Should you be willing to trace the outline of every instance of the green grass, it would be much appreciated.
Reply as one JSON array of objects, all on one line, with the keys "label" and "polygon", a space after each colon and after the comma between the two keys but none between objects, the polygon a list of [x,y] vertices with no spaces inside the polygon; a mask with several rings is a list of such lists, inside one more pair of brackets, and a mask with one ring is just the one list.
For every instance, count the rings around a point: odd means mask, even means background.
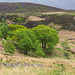
[{"label": "green grass", "polygon": [[73,41],[70,43],[75,44],[75,42]]},{"label": "green grass", "polygon": [[[55,53],[54,51],[53,57],[57,57],[67,59],[74,59],[74,55],[70,52],[67,51],[60,48],[55,48]],[[65,53],[68,55],[67,57],[65,54]]]},{"label": "green grass", "polygon": [[66,12],[67,13],[60,13],[57,15],[70,15],[75,16],[75,12],[70,13]]}]

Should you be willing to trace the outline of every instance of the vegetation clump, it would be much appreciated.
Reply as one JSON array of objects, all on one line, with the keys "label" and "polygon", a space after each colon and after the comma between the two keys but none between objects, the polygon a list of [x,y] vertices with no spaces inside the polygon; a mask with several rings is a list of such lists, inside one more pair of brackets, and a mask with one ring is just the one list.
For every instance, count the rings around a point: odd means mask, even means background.
[{"label": "vegetation clump", "polygon": [[35,36],[36,35],[38,40],[39,40],[42,45],[43,51],[46,53],[52,52],[55,45],[57,45],[57,44],[59,41],[59,39],[56,31],[52,29],[45,25],[38,25],[38,26],[31,29],[35,32]]},{"label": "vegetation clump", "polygon": [[9,32],[7,23],[0,23],[0,35],[1,33],[0,37],[4,38],[5,39],[6,39],[8,32]]},{"label": "vegetation clump", "polygon": [[20,25],[16,25],[10,24],[8,27],[10,31],[13,31],[19,28],[26,28],[24,26]]},{"label": "vegetation clump", "polygon": [[16,48],[13,43],[11,39],[10,41],[9,37],[6,41],[5,43],[4,41],[4,49],[5,51],[10,53],[13,54],[14,54]]},{"label": "vegetation clump", "polygon": [[[1,33],[0,38],[4,37],[2,38],[6,39],[6,42],[4,43],[4,47],[6,51],[6,52],[13,53],[14,53],[16,48],[20,50],[22,51],[20,52],[22,52],[26,55],[28,55],[28,52],[32,52],[35,56],[42,56],[43,57],[47,55],[47,54],[51,55],[54,50],[54,46],[57,45],[58,41],[59,43],[59,38],[56,31],[51,28],[47,27],[49,26],[43,25],[38,25],[38,26],[31,29],[29,29],[21,25],[14,25],[12,24],[8,26],[7,24],[5,25],[2,23],[3,24],[1,30],[0,35]],[[7,39],[8,38],[10,39]]]}]

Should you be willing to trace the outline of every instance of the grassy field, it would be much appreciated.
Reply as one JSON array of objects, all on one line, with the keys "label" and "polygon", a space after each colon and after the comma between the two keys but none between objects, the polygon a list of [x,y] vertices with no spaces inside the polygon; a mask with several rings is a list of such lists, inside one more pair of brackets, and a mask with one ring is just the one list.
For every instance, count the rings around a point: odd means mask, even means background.
[{"label": "grassy field", "polygon": [[[63,15],[70,15],[75,16],[75,12],[70,12],[72,13],[68,12],[25,12],[23,13],[4,13],[7,15],[17,15],[22,17],[29,16],[37,16],[46,15],[50,15],[48,14],[52,15],[50,14],[54,15],[52,14]],[[0,16],[2,14],[0,11]]]},{"label": "grassy field", "polygon": [[[75,38],[74,40],[75,36],[75,32],[74,31],[62,30],[58,32],[58,35],[60,39],[60,42],[59,43],[55,48],[54,54],[52,56],[48,56],[44,58],[40,58],[40,57],[37,58],[29,56],[26,56],[22,54],[17,53],[17,51],[14,55],[10,56],[12,55],[8,55],[3,51],[5,50],[1,50],[0,51],[0,63],[22,63],[37,64],[41,64],[46,66],[46,67],[30,66],[25,66],[11,67],[1,66],[0,64],[0,75],[75,75],[75,56],[70,52],[66,51],[62,48],[60,43],[63,41],[67,40],[68,40],[68,43],[69,42],[68,44],[71,50],[75,52]],[[43,20],[43,19],[33,16],[31,16],[30,19],[32,20],[36,20],[40,19],[38,20]],[[62,14],[71,15],[75,15],[75,13],[61,13],[57,15],[64,15]],[[54,29],[58,29],[62,26],[57,25],[55,26],[53,26],[55,24],[51,25],[54,27]],[[27,15],[23,13],[18,13],[19,16],[23,16],[23,17]],[[64,54],[64,52],[68,54],[68,59]],[[15,13],[10,13],[10,15],[18,15]],[[2,44],[0,45],[1,47],[0,49],[2,48],[3,49],[2,46]],[[71,39],[73,40],[69,40],[67,39]]]},{"label": "grassy field", "polygon": [[70,13],[66,12],[64,13],[60,13],[57,15],[70,15],[75,16],[75,12]]},{"label": "grassy field", "polygon": [[[75,75],[75,65],[68,64],[64,63],[60,64],[58,63],[54,63],[54,64],[48,67],[43,67],[45,68],[41,67],[39,67],[33,66],[35,67],[29,66],[27,66],[23,67],[25,66],[15,67],[0,67],[0,75]],[[51,64],[50,62],[49,64]]]},{"label": "grassy field", "polygon": [[[38,57],[40,58],[38,58],[27,56],[17,53],[13,54],[15,55],[10,56],[6,55],[3,50],[0,50],[0,62],[2,63],[6,62],[4,63],[17,63],[15,62],[19,63],[23,63],[36,64],[40,64],[45,65],[45,67],[31,66],[24,66],[12,67],[0,66],[0,75],[75,75],[75,59],[74,55],[73,55],[69,52],[62,49],[60,43],[61,41],[65,41],[66,39],[70,39],[71,37],[71,39],[75,37],[74,32],[75,34],[75,32],[71,31],[63,30],[58,33],[60,40],[59,45],[58,43],[57,47],[55,47],[54,55],[43,58]],[[70,48],[72,48],[74,47],[73,51],[75,48],[75,44],[74,42],[75,40],[69,40],[69,44]],[[64,54],[65,51],[68,55],[69,53],[69,60]],[[2,54],[3,52],[4,54]]]},{"label": "grassy field", "polygon": [[44,15],[49,14],[53,14],[64,15],[70,15],[75,16],[75,12],[42,12],[44,13],[40,13]]},{"label": "grassy field", "polygon": [[27,56],[22,55],[21,57],[21,55],[17,56],[11,56],[0,54],[0,57],[1,61],[0,62],[2,63],[6,62],[4,63],[17,63],[15,62],[19,63],[23,63],[36,64],[40,64],[45,65],[45,67],[39,66],[34,65],[34,66],[29,65],[25,66],[21,66],[9,67],[11,66],[7,67],[3,65],[0,65],[0,75],[75,75],[75,60],[73,59],[68,59],[64,56],[63,52],[64,51],[60,49],[58,52],[58,54],[53,57],[49,58],[50,57],[42,58],[38,57],[40,58],[38,58]]}]

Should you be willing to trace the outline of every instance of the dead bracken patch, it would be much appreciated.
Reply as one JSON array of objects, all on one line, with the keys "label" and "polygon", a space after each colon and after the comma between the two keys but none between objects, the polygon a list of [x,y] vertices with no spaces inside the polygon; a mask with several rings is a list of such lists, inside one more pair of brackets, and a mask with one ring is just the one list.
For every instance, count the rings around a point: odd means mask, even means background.
[{"label": "dead bracken patch", "polygon": [[11,55],[13,56],[8,55],[10,56],[6,55],[0,54],[0,60],[3,62],[18,63],[39,63],[43,64],[47,66],[54,64],[58,64],[59,62],[59,64],[70,65],[75,65],[75,61],[73,60],[64,60],[66,59],[62,60],[58,59],[53,59],[39,58],[29,57],[21,56],[23,57],[19,56],[17,56]]},{"label": "dead bracken patch", "polygon": [[30,21],[34,21],[45,20],[45,18],[42,18],[34,16],[30,16],[29,19]]},{"label": "dead bracken patch", "polygon": [[57,14],[64,13],[66,12],[44,12],[41,14]]}]

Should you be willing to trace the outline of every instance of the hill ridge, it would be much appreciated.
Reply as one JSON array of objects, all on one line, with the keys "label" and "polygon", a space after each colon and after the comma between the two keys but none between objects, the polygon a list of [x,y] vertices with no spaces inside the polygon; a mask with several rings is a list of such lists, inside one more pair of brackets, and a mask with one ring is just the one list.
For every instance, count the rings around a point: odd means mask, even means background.
[{"label": "hill ridge", "polygon": [[14,3],[8,2],[0,2],[0,12],[5,13],[16,13],[20,12],[18,13],[31,12],[52,12],[56,11],[54,12],[59,11],[64,11],[64,9],[62,9],[54,7],[41,4],[34,3],[26,2],[12,2]]}]

